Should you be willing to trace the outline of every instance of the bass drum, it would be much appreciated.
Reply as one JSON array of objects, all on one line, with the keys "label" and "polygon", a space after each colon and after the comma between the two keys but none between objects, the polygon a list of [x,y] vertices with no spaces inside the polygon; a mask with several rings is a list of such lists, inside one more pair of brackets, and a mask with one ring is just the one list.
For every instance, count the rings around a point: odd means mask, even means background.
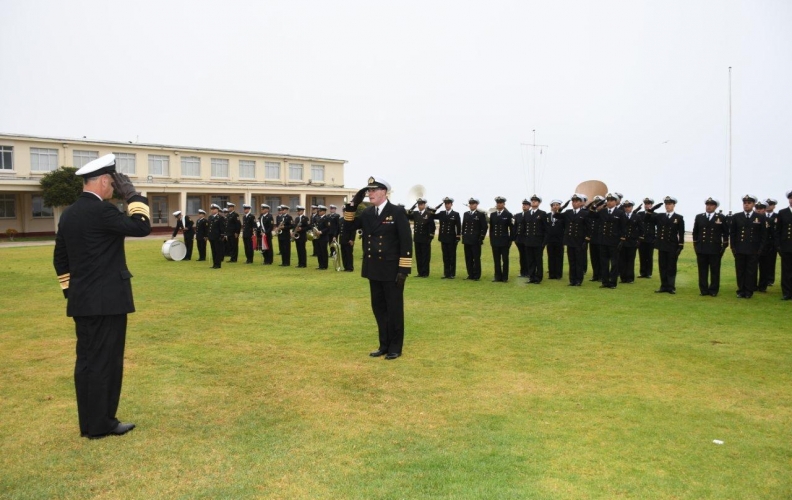
[{"label": "bass drum", "polygon": [[170,261],[180,261],[184,259],[186,255],[186,247],[181,241],[177,240],[168,240],[163,243],[161,251],[163,256]]}]

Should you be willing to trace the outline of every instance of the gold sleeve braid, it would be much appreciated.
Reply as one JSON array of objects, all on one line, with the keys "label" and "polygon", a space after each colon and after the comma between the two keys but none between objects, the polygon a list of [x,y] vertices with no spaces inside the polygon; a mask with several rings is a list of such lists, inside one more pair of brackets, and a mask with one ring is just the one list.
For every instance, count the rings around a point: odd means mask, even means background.
[{"label": "gold sleeve braid", "polygon": [[70,273],[64,273],[66,274],[59,275],[58,278],[61,288],[65,290],[69,288],[70,277]]},{"label": "gold sleeve braid", "polygon": [[401,257],[399,260],[399,267],[403,267],[408,268],[412,267],[412,258],[408,257]]},{"label": "gold sleeve braid", "polygon": [[128,212],[130,216],[137,215],[141,215],[145,217],[150,219],[150,213],[148,205],[144,203],[140,202],[133,202],[128,204]]}]

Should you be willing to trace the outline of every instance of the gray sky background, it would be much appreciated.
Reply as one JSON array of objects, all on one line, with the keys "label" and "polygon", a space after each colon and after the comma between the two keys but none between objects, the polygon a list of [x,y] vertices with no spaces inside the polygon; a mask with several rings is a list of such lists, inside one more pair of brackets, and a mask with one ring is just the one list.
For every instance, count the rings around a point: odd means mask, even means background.
[{"label": "gray sky background", "polygon": [[[254,150],[347,159],[346,186],[360,187],[371,174],[383,175],[394,186],[393,201],[405,201],[411,185],[423,184],[433,205],[446,195],[456,197],[458,210],[470,195],[479,197],[487,209],[496,195],[506,196],[513,212],[528,195],[567,199],[580,181],[598,179],[630,198],[677,196],[679,211],[689,217],[702,210],[705,197],[716,196],[728,208],[728,67],[732,65],[733,147],[733,208],[745,192],[780,200],[792,186],[792,3],[787,0],[730,1],[397,1],[139,1],[132,2],[3,0],[0,21],[0,132]],[[536,150],[536,188],[531,144],[535,128],[537,143],[550,146]]]}]

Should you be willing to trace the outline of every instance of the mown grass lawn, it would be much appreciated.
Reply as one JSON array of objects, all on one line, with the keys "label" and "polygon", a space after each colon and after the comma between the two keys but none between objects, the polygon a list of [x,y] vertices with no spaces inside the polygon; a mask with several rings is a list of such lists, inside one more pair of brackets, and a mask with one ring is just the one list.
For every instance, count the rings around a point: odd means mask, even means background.
[{"label": "mown grass lawn", "polygon": [[[748,301],[734,298],[733,259],[725,258],[720,297],[698,297],[693,249],[683,252],[675,296],[654,294],[659,278],[604,291],[588,281],[581,288],[566,287],[567,279],[531,286],[517,278],[517,250],[512,250],[512,281],[493,284],[490,249],[485,246],[483,281],[441,280],[440,246],[434,248],[432,278],[409,278],[405,292],[406,334],[404,356],[394,362],[367,357],[377,345],[366,280],[355,274],[301,269],[236,263],[213,271],[206,262],[168,262],[161,256],[159,240],[127,240],[127,254],[138,312],[130,316],[120,417],[139,426],[127,436],[94,441],[79,438],[73,385],[74,331],[51,264],[53,247],[0,248],[0,498],[186,498],[790,498],[792,494],[792,356],[790,302],[781,302],[779,286]],[[464,258],[459,248],[458,276],[464,277]]]}]

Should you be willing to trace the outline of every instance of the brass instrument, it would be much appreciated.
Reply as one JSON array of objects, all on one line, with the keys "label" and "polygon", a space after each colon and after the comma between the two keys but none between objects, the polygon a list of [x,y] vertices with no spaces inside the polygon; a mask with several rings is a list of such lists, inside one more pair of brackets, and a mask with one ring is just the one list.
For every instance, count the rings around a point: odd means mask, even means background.
[{"label": "brass instrument", "polygon": [[337,271],[341,271],[344,269],[342,260],[341,255],[341,245],[335,237],[331,243],[331,249],[333,265]]},{"label": "brass instrument", "polygon": [[320,236],[318,228],[316,226],[312,226],[307,233],[307,236],[308,240],[312,241],[318,239]]}]

